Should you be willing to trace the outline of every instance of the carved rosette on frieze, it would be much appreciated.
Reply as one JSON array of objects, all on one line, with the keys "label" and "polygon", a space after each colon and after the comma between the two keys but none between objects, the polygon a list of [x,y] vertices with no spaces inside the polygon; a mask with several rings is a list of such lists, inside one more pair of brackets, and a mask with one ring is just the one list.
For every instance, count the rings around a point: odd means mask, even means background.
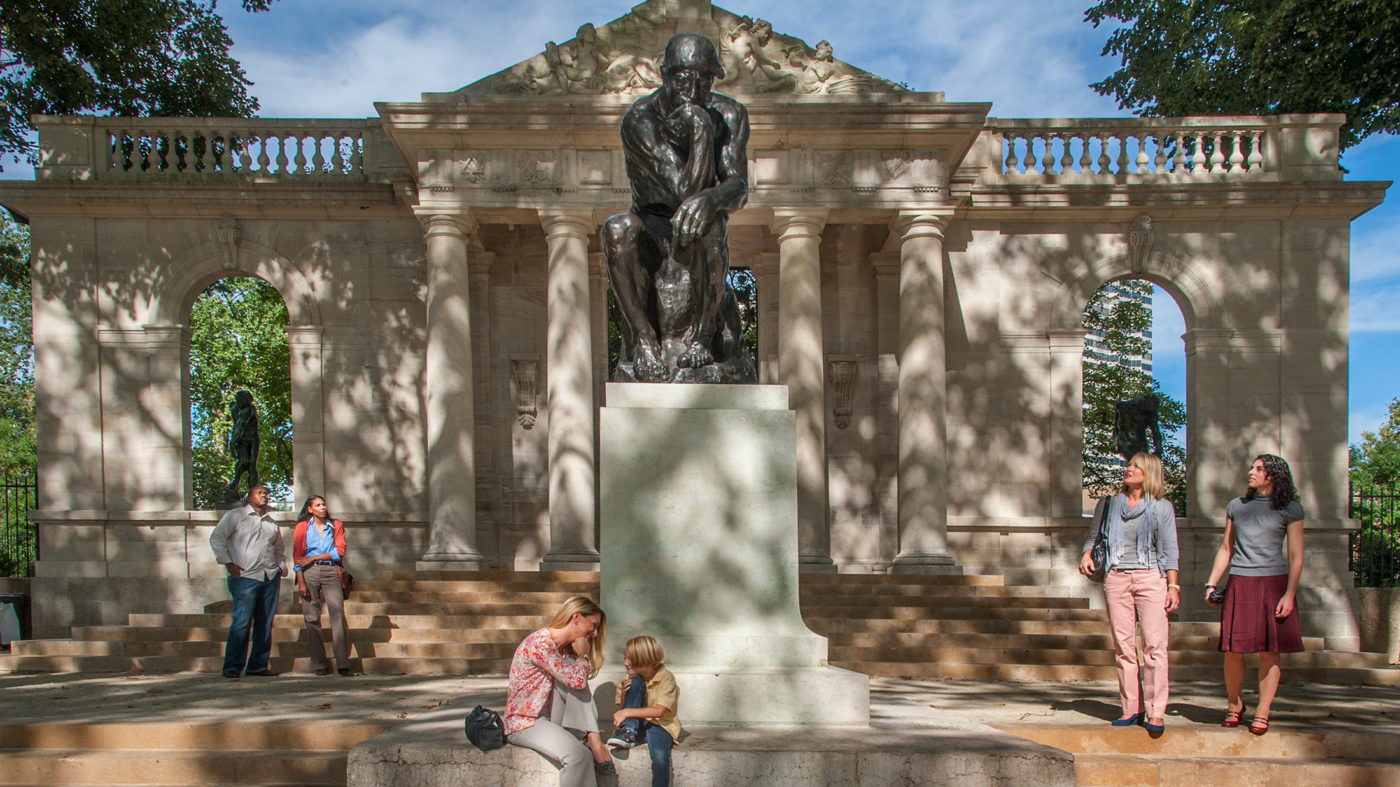
[{"label": "carved rosette on frieze", "polygon": [[[460,89],[458,93],[530,96],[612,95],[639,96],[661,85],[660,55],[670,37],[680,31],[677,24],[686,10],[673,0],[648,0],[617,20],[600,26],[585,24],[578,29],[574,39],[558,44],[548,41],[540,53],[518,64]],[[737,96],[766,95],[859,95],[903,93],[908,89],[836,59],[832,45],[824,39],[813,46],[800,39],[775,32],[767,20],[738,15],[709,4],[709,18],[683,20],[688,31],[701,33],[717,44],[726,75],[715,84],[716,91]]]}]

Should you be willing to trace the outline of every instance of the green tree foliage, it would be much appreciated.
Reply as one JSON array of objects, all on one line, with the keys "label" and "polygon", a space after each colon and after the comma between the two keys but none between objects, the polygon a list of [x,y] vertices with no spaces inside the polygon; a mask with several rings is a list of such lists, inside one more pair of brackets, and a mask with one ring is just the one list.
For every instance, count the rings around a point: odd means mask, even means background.
[{"label": "green tree foliage", "polygon": [[1086,11],[1086,20],[1097,26],[1108,21],[1123,23],[1107,40],[1103,54],[1119,56],[1122,66],[1109,77],[1090,86],[1101,94],[1114,96],[1121,107],[1146,116],[1340,112],[1348,116],[1340,137],[1343,150],[1375,132],[1400,133],[1400,1],[1394,0],[1102,0]]},{"label": "green tree foliage", "polygon": [[1400,397],[1390,403],[1388,418],[1375,432],[1363,432],[1361,444],[1350,446],[1350,474],[1352,485],[1352,516],[1363,521],[1363,529],[1354,536],[1354,567],[1357,586],[1400,586]]},{"label": "green tree foliage", "polygon": [[[1094,497],[1115,491],[1122,482],[1122,467],[1113,461],[1112,427],[1117,402],[1155,393],[1160,398],[1159,421],[1164,439],[1163,458],[1167,494],[1180,514],[1186,514],[1185,452],[1176,435],[1185,426],[1186,406],[1161,391],[1158,383],[1146,370],[1132,365],[1128,359],[1148,354],[1152,346],[1148,336],[1152,320],[1150,307],[1141,301],[1126,297],[1113,298],[1110,284],[1097,291],[1084,311],[1083,324],[1086,330],[1102,334],[1102,349],[1091,348],[1087,340],[1083,358],[1083,480],[1086,491]],[[1149,282],[1129,280],[1115,283],[1123,291],[1151,297],[1152,288]]]},{"label": "green tree foliage", "polygon": [[226,446],[231,425],[230,410],[236,392],[242,388],[252,392],[260,419],[261,451],[259,470],[274,499],[280,503],[291,502],[293,471],[289,345],[285,330],[289,320],[285,305],[275,288],[259,279],[227,278],[213,284],[197,299],[191,311],[190,389],[195,508],[215,508],[224,498],[224,488],[232,477],[233,461]]},{"label": "green tree foliage", "polygon": [[35,505],[30,486],[33,482],[36,454],[34,404],[33,356],[30,296],[29,241],[27,229],[0,210],[0,477],[4,482],[4,499],[0,509],[0,576],[30,576],[34,562],[37,533],[26,513]]},{"label": "green tree foliage", "polygon": [[29,237],[27,228],[12,220],[6,212],[0,210],[0,475],[31,471],[35,464],[34,389],[29,256]]},{"label": "green tree foliage", "polygon": [[[228,51],[232,42],[216,9],[217,0],[0,0],[0,159],[37,156],[30,115],[91,113],[140,116],[248,116],[258,109],[258,102],[246,92],[251,83]],[[274,0],[242,0],[245,11],[265,11]]]}]

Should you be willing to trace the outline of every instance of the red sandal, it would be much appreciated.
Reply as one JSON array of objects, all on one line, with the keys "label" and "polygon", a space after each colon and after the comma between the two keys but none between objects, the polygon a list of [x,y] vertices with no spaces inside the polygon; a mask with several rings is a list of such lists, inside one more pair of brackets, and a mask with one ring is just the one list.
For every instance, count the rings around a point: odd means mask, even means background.
[{"label": "red sandal", "polygon": [[1219,726],[1230,728],[1238,727],[1241,723],[1243,715],[1247,708],[1246,704],[1242,703],[1241,707],[1238,711],[1227,708],[1227,713],[1224,719]]},{"label": "red sandal", "polygon": [[1256,717],[1250,724],[1248,728],[1249,732],[1257,736],[1261,736],[1267,733],[1269,729],[1269,720],[1266,718],[1260,718]]}]

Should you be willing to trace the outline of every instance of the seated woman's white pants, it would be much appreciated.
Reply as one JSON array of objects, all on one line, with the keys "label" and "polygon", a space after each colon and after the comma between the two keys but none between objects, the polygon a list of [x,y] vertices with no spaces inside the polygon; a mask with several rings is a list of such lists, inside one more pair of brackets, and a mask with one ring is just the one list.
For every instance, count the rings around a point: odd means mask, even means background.
[{"label": "seated woman's white pants", "polygon": [[592,753],[580,739],[590,732],[598,732],[597,709],[587,684],[581,690],[573,690],[556,681],[549,708],[532,726],[507,736],[508,743],[531,749],[561,766],[559,777],[561,787],[590,787],[596,784]]}]

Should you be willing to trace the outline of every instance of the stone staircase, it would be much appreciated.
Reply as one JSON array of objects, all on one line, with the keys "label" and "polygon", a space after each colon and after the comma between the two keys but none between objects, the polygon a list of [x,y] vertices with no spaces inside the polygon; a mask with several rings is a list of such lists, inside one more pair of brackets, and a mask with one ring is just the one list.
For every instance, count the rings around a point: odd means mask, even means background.
[{"label": "stone staircase", "polygon": [[387,723],[314,722],[306,723],[155,723],[117,724],[0,724],[0,785],[43,784],[182,784],[345,785],[348,750],[393,726]]},{"label": "stone staircase", "polygon": [[[809,628],[829,638],[829,662],[837,666],[878,677],[953,678],[988,680],[1115,680],[1112,645],[1104,610],[1090,609],[1087,597],[1049,595],[1036,586],[1004,586],[1001,576],[803,575],[801,605]],[[1306,652],[1282,656],[1285,682],[1400,686],[1400,670],[1388,665],[1384,654],[1324,651],[1322,638],[1305,638]],[[1171,679],[1220,681],[1221,657],[1216,648],[1218,622],[1174,621],[1171,625]]]},{"label": "stone staircase", "polygon": [[[1103,611],[1090,609],[1087,597],[1048,594],[1039,587],[1006,585],[998,575],[937,576],[814,574],[802,576],[800,595],[804,618],[813,630],[829,638],[829,663],[874,676],[998,680],[1113,680],[1112,648]],[[598,595],[598,576],[587,572],[486,572],[393,573],[360,584],[347,606],[353,670],[379,674],[505,674],[516,644],[571,594]],[[221,668],[229,602],[221,602],[198,614],[132,614],[126,626],[74,627],[71,639],[19,641],[10,655],[0,655],[0,672],[216,672]],[[1388,668],[1383,654],[1324,651],[1321,639],[1306,639],[1308,652],[1284,656],[1284,680],[1342,684],[1400,685],[1400,669]],[[1174,680],[1220,680],[1215,623],[1181,621],[1172,623],[1172,675]],[[302,622],[296,600],[286,597],[275,621],[272,670],[308,671]]]},{"label": "stone staircase", "polygon": [[1328,785],[1332,787],[1376,787],[1400,785],[1400,732],[1393,730],[1343,730],[1308,732],[1272,731],[1258,738],[1241,729],[1179,725],[1170,720],[1167,734],[1153,740],[1139,728],[1112,728],[1106,725],[997,724],[1000,729],[1031,741],[1074,753],[1077,784],[1081,787],[1165,787],[1169,785]]}]

